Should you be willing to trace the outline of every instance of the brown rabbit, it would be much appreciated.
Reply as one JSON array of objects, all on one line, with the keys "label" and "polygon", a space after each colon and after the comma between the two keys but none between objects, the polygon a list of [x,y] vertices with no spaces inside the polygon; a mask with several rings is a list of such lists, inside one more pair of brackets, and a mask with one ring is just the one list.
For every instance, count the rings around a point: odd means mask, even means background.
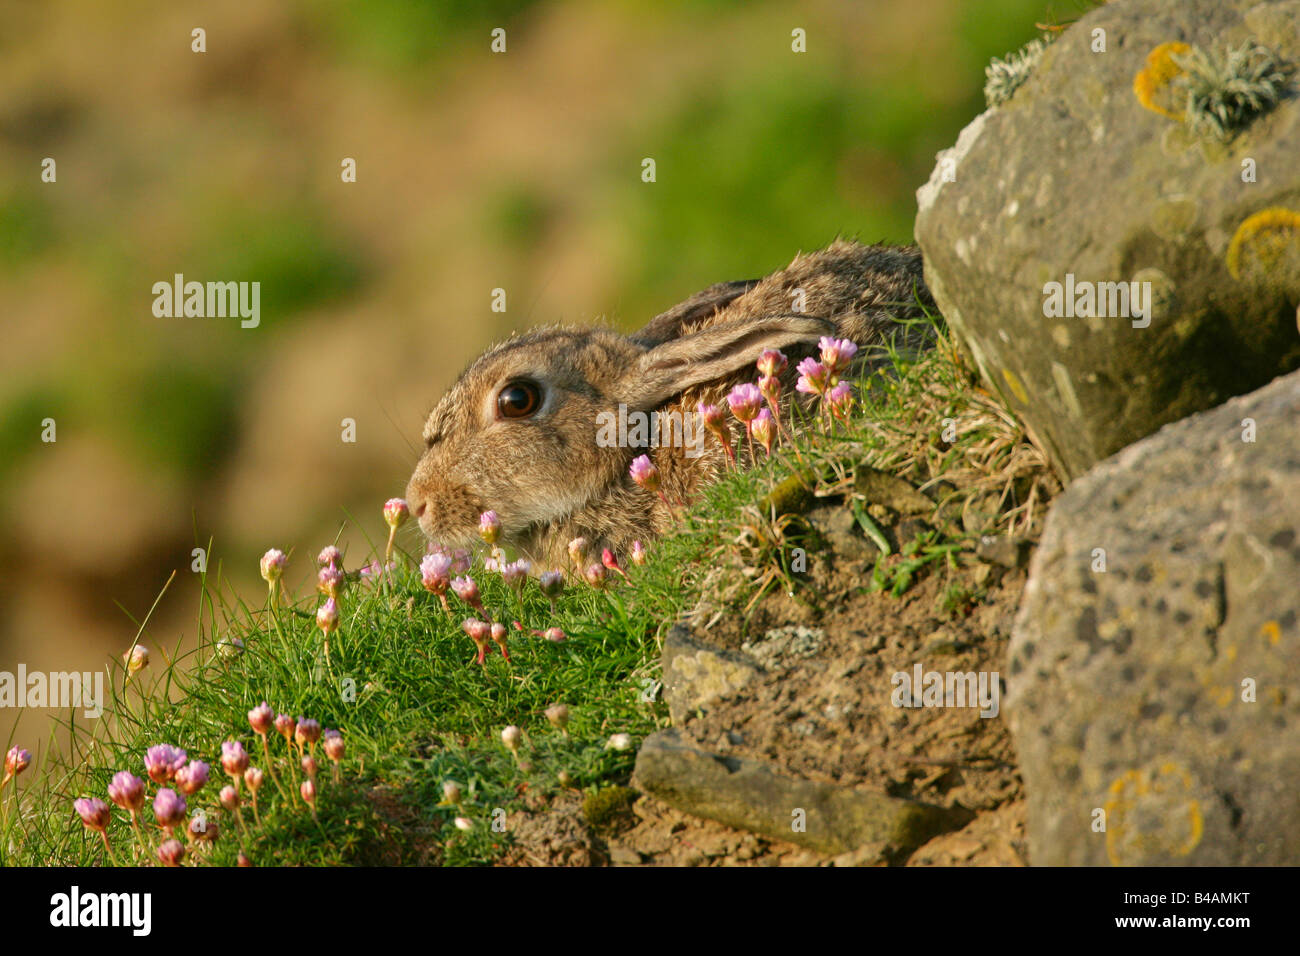
[{"label": "brown rabbit", "polygon": [[[726,467],[727,453],[696,421],[697,403],[723,404],[733,386],[757,378],[755,362],[765,349],[782,349],[790,360],[783,377],[783,401],[792,396],[798,360],[815,353],[820,336],[847,337],[860,347],[860,365],[899,318],[920,316],[921,304],[932,308],[918,248],[870,246],[839,239],[823,251],[797,257],[789,267],[762,280],[716,284],[661,315],[630,337],[602,328],[544,327],[517,335],[485,352],[463,373],[429,416],[422,433],[427,447],[409,483],[406,498],[431,541],[464,548],[476,541],[480,513],[494,509],[501,521],[501,541],[538,561],[561,567],[571,538],[585,537],[598,555],[604,546],[624,555],[635,539],[647,541],[670,527],[674,514],[659,496],[636,485],[628,475],[632,459],[647,453],[660,471],[661,493],[671,502],[689,502]],[[601,428],[622,414],[655,412],[672,423],[656,448],[600,441]],[[906,340],[921,347],[924,334],[912,331]],[[728,412],[735,440],[744,431]]]}]

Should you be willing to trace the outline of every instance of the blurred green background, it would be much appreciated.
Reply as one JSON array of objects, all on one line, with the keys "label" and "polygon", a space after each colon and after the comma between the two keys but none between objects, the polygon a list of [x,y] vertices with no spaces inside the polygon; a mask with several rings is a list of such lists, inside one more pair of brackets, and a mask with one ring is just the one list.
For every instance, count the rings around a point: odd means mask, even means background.
[{"label": "blurred green background", "polygon": [[[356,558],[383,532],[379,505],[405,488],[425,413],[454,376],[496,336],[533,323],[606,321],[629,330],[707,284],[764,274],[843,233],[867,241],[910,242],[917,188],[961,128],[982,109],[983,65],[1036,35],[1035,25],[1076,19],[1085,0],[823,0],[819,2],[403,2],[399,0],[166,3],[18,2],[0,3],[0,509],[0,669],[91,669],[124,650],[169,573],[179,572],[148,633],[151,647],[193,637],[198,599],[190,548],[214,539],[211,568],[221,563],[241,593],[261,601],[256,561],[268,546],[295,549],[288,582],[309,589],[315,552],[339,533]],[[152,285],[180,273],[193,280],[261,282],[261,327],[218,318],[154,318]],[[44,718],[27,715],[19,738],[35,745]],[[507,53],[491,53],[489,32],[506,29]],[[57,160],[57,183],[40,182],[43,158]],[[358,182],[340,181],[343,158],[356,158]],[[657,183],[641,182],[642,158],[656,159]],[[57,443],[40,442],[44,418],[57,420]],[[508,312],[491,312],[491,291],[506,289]],[[357,442],[340,441],[342,419],[357,421]],[[807,53],[791,52],[792,29],[806,30]],[[191,52],[193,28],[206,30],[206,53]],[[16,713],[0,713],[0,736]]]}]

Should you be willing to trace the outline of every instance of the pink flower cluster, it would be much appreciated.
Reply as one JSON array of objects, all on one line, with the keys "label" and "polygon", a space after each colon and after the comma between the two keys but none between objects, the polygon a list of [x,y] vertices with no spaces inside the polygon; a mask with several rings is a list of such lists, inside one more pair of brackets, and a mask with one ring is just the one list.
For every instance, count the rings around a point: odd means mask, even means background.
[{"label": "pink flower cluster", "polygon": [[[733,416],[744,425],[752,456],[754,442],[758,442],[769,456],[782,433],[780,401],[782,393],[781,375],[788,366],[788,358],[779,350],[763,351],[756,364],[759,375],[757,383],[740,383],[727,395],[726,402]],[[795,388],[800,393],[818,396],[823,407],[838,417],[846,416],[851,404],[851,385],[839,379],[849,368],[859,348],[850,340],[822,337],[819,343],[820,355],[803,359],[797,367],[799,375]],[[733,464],[737,460],[721,410],[717,406],[701,403],[697,408],[706,426],[721,442]]]},{"label": "pink flower cluster", "polygon": [[840,376],[847,371],[859,348],[851,341],[822,336],[820,343],[820,361],[812,357],[805,358],[798,366],[800,377],[796,385],[796,390],[806,394],[820,396],[823,407],[839,418],[845,418],[851,405],[851,385],[846,381],[841,381]]},{"label": "pink flower cluster", "polygon": [[[207,762],[190,759],[185,750],[167,743],[148,747],[143,759],[146,779],[156,786],[150,803],[147,782],[126,770],[115,773],[107,787],[108,802],[96,797],[80,797],[73,802],[73,808],[87,829],[99,833],[111,862],[118,863],[109,835],[114,816],[110,803],[125,812],[138,844],[132,854],[137,863],[152,859],[169,866],[178,866],[189,856],[195,856],[203,845],[215,843],[221,830],[216,808],[190,810],[190,801],[198,797],[210,781],[211,767]],[[262,738],[266,763],[274,784],[283,798],[288,793],[276,775],[268,738],[273,729],[284,737],[288,751],[290,783],[296,785],[296,795],[313,811],[317,793],[315,748],[318,741],[334,765],[334,780],[339,781],[339,765],[346,751],[340,731],[322,730],[318,721],[304,717],[295,719],[285,714],[275,715],[265,701],[247,713],[251,729]],[[220,768],[232,782],[220,788],[215,801],[223,811],[234,815],[239,831],[247,838],[248,832],[241,812],[246,792],[258,825],[261,821],[257,800],[267,774],[253,765],[241,741],[230,739],[221,744]],[[145,804],[149,803],[159,835],[156,841],[140,826]],[[295,763],[303,769],[304,779],[296,783]],[[246,858],[241,852],[241,866]]]}]

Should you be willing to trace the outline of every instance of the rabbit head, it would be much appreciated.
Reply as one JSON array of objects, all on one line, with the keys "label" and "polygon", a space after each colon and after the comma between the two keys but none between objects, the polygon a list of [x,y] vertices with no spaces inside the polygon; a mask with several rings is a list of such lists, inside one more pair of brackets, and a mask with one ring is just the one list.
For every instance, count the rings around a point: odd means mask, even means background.
[{"label": "rabbit head", "polygon": [[649,449],[597,443],[600,413],[649,412],[664,408],[685,392],[753,373],[753,364],[764,349],[788,348],[834,332],[834,324],[821,317],[787,314],[728,321],[652,345],[605,329],[543,328],[515,336],[483,353],[457,380],[429,416],[422,431],[426,448],[408,485],[407,498],[423,532],[434,542],[466,548],[476,540],[480,513],[492,509],[500,517],[502,541],[536,557],[555,553],[555,542],[588,535],[596,546],[624,547],[627,534],[646,524],[658,498],[633,484],[627,472],[631,460]]}]

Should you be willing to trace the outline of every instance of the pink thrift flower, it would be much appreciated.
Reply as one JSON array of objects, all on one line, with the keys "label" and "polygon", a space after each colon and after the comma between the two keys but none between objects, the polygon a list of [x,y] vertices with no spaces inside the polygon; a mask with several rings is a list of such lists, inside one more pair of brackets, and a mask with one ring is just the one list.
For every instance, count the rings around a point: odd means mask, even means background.
[{"label": "pink thrift flower", "polygon": [[322,731],[320,723],[316,719],[298,717],[295,733],[295,739],[300,746],[305,745],[313,747],[320,738]]},{"label": "pink thrift flower", "polygon": [[134,813],[142,808],[145,800],[145,785],[142,780],[126,771],[120,771],[114,775],[108,787],[108,794],[111,800],[124,810]]},{"label": "pink thrift flower", "polygon": [[345,751],[345,746],[342,734],[337,730],[330,729],[323,732],[322,747],[327,757],[336,763],[343,759]]},{"label": "pink thrift flower", "polygon": [[504,566],[501,570],[502,577],[506,585],[519,592],[531,569],[531,562],[521,559]]},{"label": "pink thrift flower", "polygon": [[476,662],[481,665],[485,665],[485,658],[490,649],[488,642],[491,632],[491,625],[485,622],[473,618],[464,620],[462,627],[465,632],[474,642],[478,651]]},{"label": "pink thrift flower", "polygon": [[508,630],[502,623],[495,622],[490,625],[490,636],[500,649],[503,656],[506,661],[511,660],[508,648],[507,639]]},{"label": "pink thrift flower", "polygon": [[637,566],[641,566],[645,564],[647,557],[646,549],[640,540],[634,540],[631,547],[631,552],[630,556],[633,564]]},{"label": "pink thrift flower", "polygon": [[346,579],[345,573],[339,569],[331,566],[320,569],[318,576],[318,591],[328,597],[336,599],[341,597]]},{"label": "pink thrift flower", "polygon": [[219,832],[219,828],[216,822],[197,815],[190,819],[187,829],[190,839],[195,842],[215,842]]},{"label": "pink thrift flower", "polygon": [[397,566],[397,562],[390,562],[383,564],[376,560],[372,560],[369,564],[361,568],[359,572],[362,582],[366,584],[374,584],[387,572],[395,570]]},{"label": "pink thrift flower", "polygon": [[269,549],[260,560],[260,567],[261,575],[269,584],[273,584],[281,578],[287,559],[285,553],[277,549]]},{"label": "pink thrift flower", "polygon": [[341,551],[338,547],[331,545],[323,549],[318,556],[318,564],[324,567],[331,567],[342,571],[343,565],[343,556]]},{"label": "pink thrift flower", "polygon": [[762,400],[762,396],[757,386],[751,383],[743,383],[735,387],[726,398],[734,416],[739,420],[747,425],[757,414]]},{"label": "pink thrift flower", "polygon": [[221,761],[224,771],[233,778],[240,778],[249,765],[249,758],[242,744],[237,741],[225,741],[222,745],[222,754]]},{"label": "pink thrift flower", "polygon": [[177,771],[187,763],[187,755],[184,750],[165,744],[150,747],[146,752],[145,763],[147,774],[154,783],[161,784],[172,780]]},{"label": "pink thrift flower", "polygon": [[761,355],[757,363],[757,369],[763,378],[778,377],[788,364],[788,358],[779,350],[765,350]]},{"label": "pink thrift flower", "polygon": [[497,513],[493,509],[480,514],[479,529],[480,537],[489,545],[495,544],[499,537],[501,530],[501,522]]},{"label": "pink thrift flower", "polygon": [[724,413],[720,406],[700,402],[697,406],[697,413],[701,418],[705,426],[718,440],[723,446],[730,461],[735,462],[735,453],[732,447],[730,432],[724,420]]},{"label": "pink thrift flower", "polygon": [[257,734],[265,736],[273,727],[274,716],[272,710],[267,703],[264,701],[256,707],[248,712],[247,716],[251,727]]},{"label": "pink thrift flower", "polygon": [[201,761],[192,761],[187,765],[177,770],[174,776],[174,780],[177,787],[182,793],[188,796],[196,793],[208,782],[209,770],[209,765]]},{"label": "pink thrift flower", "polygon": [[4,781],[8,781],[22,772],[29,766],[31,759],[30,752],[17,746],[12,746],[6,754],[5,765]]},{"label": "pink thrift flower", "polygon": [[602,565],[607,569],[614,571],[619,574],[626,580],[627,576],[611,549],[607,548],[602,550]]},{"label": "pink thrift flower", "polygon": [[80,817],[86,828],[102,832],[105,831],[111,820],[111,809],[104,801],[98,798],[81,798],[74,801],[74,809]]},{"label": "pink thrift flower", "polygon": [[150,658],[148,650],[143,645],[137,644],[128,651],[124,658],[128,674],[133,676],[149,664]]},{"label": "pink thrift flower", "polygon": [[339,613],[337,603],[333,597],[329,597],[319,608],[316,615],[316,623],[327,639],[338,628],[339,620]]},{"label": "pink thrift flower", "polygon": [[486,612],[483,606],[477,585],[470,576],[457,577],[451,581],[451,587],[456,596],[462,601],[486,616]]},{"label": "pink thrift flower", "polygon": [[846,415],[852,404],[852,387],[848,381],[842,381],[827,391],[824,398],[833,413],[842,418]]},{"label": "pink thrift flower", "polygon": [[423,585],[430,592],[440,596],[444,595],[450,583],[450,576],[452,560],[448,555],[439,553],[426,555],[421,561],[420,568]]},{"label": "pink thrift flower", "polygon": [[821,363],[827,370],[831,383],[838,379],[838,376],[847,370],[858,348],[852,341],[845,339],[836,339],[832,337],[822,337],[819,342]]},{"label": "pink thrift flower", "polygon": [[571,559],[577,567],[582,568],[586,561],[589,554],[589,541],[584,537],[578,537],[571,540],[567,547]]},{"label": "pink thrift flower", "polygon": [[768,409],[764,407],[751,423],[752,437],[763,446],[769,456],[776,436],[776,430],[774,420]]},{"label": "pink thrift flower", "polygon": [[809,394],[822,395],[829,386],[829,371],[822,365],[810,356],[799,363],[798,368],[800,377],[796,385],[796,390],[802,393]]},{"label": "pink thrift flower", "polygon": [[156,852],[157,857],[164,866],[173,867],[179,867],[184,859],[186,851],[184,845],[176,839],[169,839],[160,845]]},{"label": "pink thrift flower", "polygon": [[606,583],[606,569],[602,564],[592,563],[587,566],[584,570],[583,575],[588,584],[594,588],[603,588]]},{"label": "pink thrift flower", "polygon": [[724,414],[723,410],[720,406],[701,402],[697,406],[697,411],[706,426],[711,430],[715,431],[723,427],[724,423]]},{"label": "pink thrift flower", "polygon": [[409,517],[409,507],[406,501],[400,498],[391,498],[385,504],[383,510],[384,518],[390,529],[384,555],[385,564],[389,563],[394,549],[396,534],[399,528]]},{"label": "pink thrift flower", "polygon": [[409,505],[403,498],[392,498],[387,501],[383,508],[384,521],[393,529],[398,529],[409,517]]},{"label": "pink thrift flower", "polygon": [[564,584],[564,573],[558,569],[541,573],[539,580],[539,588],[542,594],[553,602],[563,592]]},{"label": "pink thrift flower", "polygon": [[660,480],[659,471],[647,455],[641,455],[633,460],[629,469],[630,476],[637,485],[651,492],[658,492],[660,487]]},{"label": "pink thrift flower", "polygon": [[296,728],[296,721],[290,715],[284,714],[280,714],[275,717],[274,725],[276,729],[288,742],[292,740],[294,736]]},{"label": "pink thrift flower", "polygon": [[184,821],[187,809],[187,805],[185,799],[173,790],[166,788],[161,788],[154,798],[153,807],[156,821],[161,827],[169,832],[176,825]]}]

